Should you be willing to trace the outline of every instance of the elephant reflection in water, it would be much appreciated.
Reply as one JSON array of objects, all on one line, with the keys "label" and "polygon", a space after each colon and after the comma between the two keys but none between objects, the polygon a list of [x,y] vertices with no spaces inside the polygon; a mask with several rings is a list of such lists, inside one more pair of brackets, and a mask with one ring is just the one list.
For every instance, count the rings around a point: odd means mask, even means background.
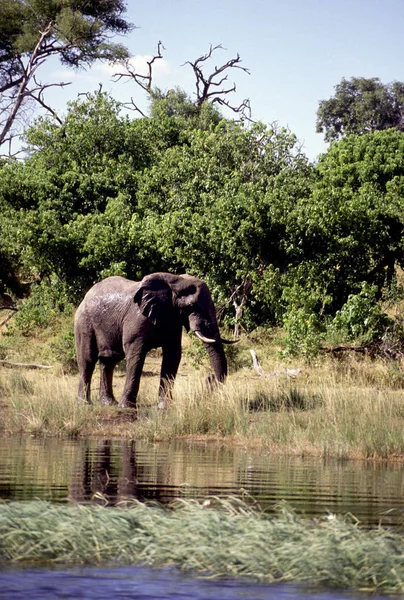
[{"label": "elephant reflection in water", "polygon": [[167,476],[167,465],[161,464],[143,465],[139,466],[136,459],[135,441],[117,443],[106,440],[98,442],[95,450],[91,447],[84,447],[81,463],[76,466],[72,474],[72,481],[69,487],[69,499],[78,502],[90,501],[96,495],[102,495],[109,504],[115,504],[121,501],[134,498],[140,500],[152,499],[158,501],[165,502],[172,499],[165,496]]},{"label": "elephant reflection in water", "polygon": [[238,467],[234,460],[233,453],[225,451],[221,448],[209,449],[198,447],[191,451],[189,445],[175,444],[164,445],[157,449],[145,442],[139,442],[133,441],[111,441],[85,442],[78,448],[76,463],[71,472],[71,483],[69,487],[69,499],[78,502],[87,502],[93,499],[113,505],[124,500],[136,499],[142,501],[152,500],[165,504],[171,502],[178,496],[203,497],[216,494],[221,487],[225,490],[231,489],[238,477]]},{"label": "elephant reflection in water", "polygon": [[123,442],[119,456],[113,452],[112,442],[103,440],[97,443],[95,451],[90,447],[83,448],[82,462],[77,465],[72,474],[72,481],[69,487],[69,498],[75,501],[80,502],[91,500],[95,494],[102,494],[111,505],[127,497],[138,498],[137,481],[137,473],[134,442]]}]

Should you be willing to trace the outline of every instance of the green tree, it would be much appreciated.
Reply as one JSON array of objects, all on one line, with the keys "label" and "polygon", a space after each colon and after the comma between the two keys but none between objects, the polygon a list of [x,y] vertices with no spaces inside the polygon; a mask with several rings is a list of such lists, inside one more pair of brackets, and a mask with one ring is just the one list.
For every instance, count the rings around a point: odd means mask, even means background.
[{"label": "green tree", "polygon": [[350,294],[358,293],[363,282],[377,286],[379,291],[394,278],[396,264],[404,265],[403,235],[404,231],[404,166],[401,158],[404,152],[404,133],[392,129],[359,136],[351,135],[333,145],[320,159],[316,168],[317,179],[312,193],[297,206],[291,221],[295,226],[295,240],[291,245],[295,273],[293,277],[296,282],[305,281],[308,286],[320,286],[323,290],[323,298],[329,297],[328,310],[333,313],[341,308]]},{"label": "green tree", "polygon": [[[123,45],[110,42],[110,35],[128,32],[132,27],[123,17],[125,6],[123,0],[62,0],[0,0],[0,145],[10,140],[13,126],[24,104],[31,99],[57,116],[55,112],[45,103],[44,91],[53,84],[42,83],[38,78],[38,70],[44,62],[55,56],[59,58],[64,65],[75,68],[90,65],[96,60],[105,60],[113,62],[127,58],[128,52]],[[64,82],[55,85],[66,85]]]},{"label": "green tree", "polygon": [[147,164],[150,148],[147,132],[143,131],[140,120],[132,122],[119,114],[120,106],[101,92],[72,104],[62,125],[49,118],[41,118],[27,133],[30,155],[24,162],[14,161],[5,162],[1,171],[0,184],[0,207],[2,214],[2,224],[7,230],[7,235],[2,239],[8,241],[7,255],[19,257],[19,271],[24,279],[41,278],[55,272],[62,281],[75,282],[78,289],[89,284],[105,265],[91,268],[80,266],[83,245],[90,231],[82,225],[86,216],[101,215],[106,211],[109,201],[118,198],[121,189],[131,196],[134,185],[134,172]]},{"label": "green tree", "polygon": [[0,164],[1,252],[24,281],[46,280],[41,293],[76,300],[93,282],[113,273],[137,279],[152,271],[188,272],[207,280],[219,305],[227,308],[227,322],[247,326],[268,323],[284,324],[287,330],[289,350],[314,355],[328,320],[352,297],[361,293],[363,282],[378,289],[366,302],[375,304],[383,286],[393,279],[397,263],[404,266],[404,172],[401,158],[404,153],[404,133],[393,129],[361,135],[351,135],[332,145],[314,167],[301,152],[295,136],[285,129],[273,129],[260,123],[245,125],[224,119],[208,103],[196,109],[184,93],[176,89],[170,94],[152,94],[151,117],[131,119],[122,113],[120,104],[100,92],[71,104],[62,125],[48,117],[39,119],[26,135],[30,153],[24,162],[12,160]]},{"label": "green tree", "polygon": [[320,101],[317,113],[317,132],[325,134],[325,141],[331,141],[336,140],[349,134],[363,134],[378,130],[393,128],[404,131],[404,82],[395,82],[388,84],[384,84],[377,78],[360,78],[354,77],[349,80],[343,78],[341,82],[335,86],[335,95],[329,99]]},{"label": "green tree", "polygon": [[[307,158],[300,153],[295,136],[284,130],[275,131],[259,123],[247,128],[225,120],[207,130],[192,129],[183,134],[188,143],[168,148],[150,168],[144,171],[139,181],[138,195],[138,213],[132,219],[131,235],[142,242],[143,247],[157,249],[161,257],[162,268],[187,271],[205,278],[218,298],[239,309],[246,306],[247,295],[250,317],[253,306],[261,319],[273,317],[274,309],[267,306],[266,298],[259,293],[262,274],[269,264],[284,270],[287,264],[286,246],[284,242],[285,220],[297,200],[308,193],[312,171]],[[265,317],[263,310],[265,305],[268,309]]]},{"label": "green tree", "polygon": [[112,273],[126,274],[134,278],[160,268],[160,259],[156,249],[140,247],[138,239],[128,234],[132,215],[137,213],[137,187],[142,171],[154,164],[166,149],[186,143],[185,132],[203,122],[207,125],[209,119],[217,120],[215,110],[201,109],[196,115],[190,108],[191,102],[184,94],[174,91],[168,99],[164,96],[153,101],[156,114],[150,118],[131,119],[121,113],[121,105],[102,91],[89,95],[69,104],[67,113],[61,124],[49,117],[41,117],[25,134],[29,155],[24,162],[4,160],[0,180],[0,208],[2,215],[0,230],[4,227],[2,238],[5,254],[24,280],[41,279],[54,274],[80,292],[97,279]]}]

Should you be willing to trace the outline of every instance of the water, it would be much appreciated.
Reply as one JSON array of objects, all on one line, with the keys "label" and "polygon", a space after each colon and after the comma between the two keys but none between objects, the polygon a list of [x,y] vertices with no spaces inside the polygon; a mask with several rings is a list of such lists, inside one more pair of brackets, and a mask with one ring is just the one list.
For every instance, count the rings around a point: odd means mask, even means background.
[{"label": "water", "polygon": [[[0,442],[0,498],[14,500],[46,499],[56,502],[76,501],[80,502],[97,501],[112,504],[131,497],[141,500],[156,500],[165,504],[179,497],[203,499],[208,495],[250,497],[270,512],[280,500],[285,500],[298,512],[310,517],[321,516],[328,512],[341,514],[352,513],[365,525],[371,527],[381,523],[400,528],[404,520],[404,463],[368,463],[364,461],[345,461],[273,456],[268,453],[250,453],[238,448],[229,448],[211,443],[174,442],[153,444],[131,441],[37,439],[29,437],[1,437]],[[45,569],[0,570],[0,597],[12,600],[65,598],[78,599],[189,599],[201,600],[210,599],[237,600],[243,598],[294,600],[340,600],[365,596],[347,592],[313,591],[291,585],[267,586],[240,580],[222,581],[202,580],[185,576],[174,570],[125,567],[119,568],[53,570]]]},{"label": "water", "polygon": [[[173,570],[136,567],[126,567],[117,569],[94,568],[47,571],[29,569],[23,571],[23,577],[16,577],[16,571],[0,573],[0,597],[9,600],[50,600],[57,599],[92,600],[218,600],[306,600],[345,600],[364,599],[363,595],[345,592],[315,592],[293,585],[262,585],[241,580],[216,581],[187,577]],[[388,600],[387,596],[372,596],[372,600]]]},{"label": "water", "polygon": [[[207,600],[281,600],[364,600],[364,595],[346,592],[314,591],[294,585],[264,585],[242,580],[213,581],[208,579],[197,579],[183,575],[177,571],[166,569],[153,569],[142,567],[125,567],[118,569],[77,569],[46,571],[39,569],[27,569],[23,571],[23,577],[18,577],[14,571],[0,573],[0,597],[9,600],[52,600],[58,598],[77,600]],[[371,600],[388,600],[388,596],[372,596]]]},{"label": "water", "polygon": [[250,453],[238,448],[228,448],[211,443],[176,442],[152,444],[144,442],[125,441],[38,439],[26,437],[0,437],[0,498],[16,500],[44,499],[63,503],[68,499],[79,502],[91,501],[95,494],[101,496],[98,501],[113,504],[128,497],[167,503],[179,497],[202,499],[209,495],[226,496],[251,496],[270,512],[279,501],[285,500],[298,512],[310,517],[322,516],[328,512],[340,514],[352,513],[366,526],[374,526],[380,523],[400,527],[404,521],[404,463],[325,460],[313,458],[274,456],[266,452],[258,454]]}]

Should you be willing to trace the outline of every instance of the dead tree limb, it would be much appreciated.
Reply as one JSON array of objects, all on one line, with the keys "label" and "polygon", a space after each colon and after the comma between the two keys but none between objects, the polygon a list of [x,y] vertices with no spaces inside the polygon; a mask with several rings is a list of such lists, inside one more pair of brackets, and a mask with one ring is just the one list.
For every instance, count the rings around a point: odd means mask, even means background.
[{"label": "dead tree limb", "polygon": [[[152,90],[153,72],[154,63],[159,59],[163,59],[162,50],[166,50],[160,40],[157,46],[157,53],[148,61],[146,61],[147,67],[147,73],[140,73],[131,65],[130,60],[125,61],[124,66],[125,70],[124,72],[116,73],[113,76],[114,81],[117,82],[123,79],[131,79],[145,91],[150,94]],[[144,113],[137,105],[131,96],[131,101],[124,104],[127,108],[130,108],[141,114],[141,116],[146,117]]]},{"label": "dead tree limb", "polygon": [[63,88],[68,85],[71,85],[71,82],[60,82],[56,84],[42,84],[38,82],[35,76],[32,77],[36,87],[31,90],[27,91],[26,96],[31,98],[37,102],[54,117],[57,122],[61,125],[63,124],[63,120],[59,117],[55,110],[44,101],[43,93],[47,89],[53,87],[59,87]]},{"label": "dead tree limb", "polygon": [[0,360],[0,365],[7,367],[17,368],[36,369],[51,369],[54,367],[53,366],[38,364],[40,363],[16,363],[4,360]]},{"label": "dead tree limb", "polygon": [[[7,317],[0,322],[0,327],[4,326],[14,315],[14,312],[11,312]],[[15,311],[18,309],[11,309]]]},{"label": "dead tree limb", "polygon": [[291,378],[295,378],[302,373],[302,369],[298,368],[294,369],[284,369],[276,370],[271,373],[265,373],[263,369],[258,360],[255,350],[250,349],[250,353],[252,357],[253,364],[253,368],[260,377],[267,379],[271,379],[275,377],[279,376],[283,374]]},{"label": "dead tree limb", "polygon": [[45,59],[41,57],[41,47],[44,41],[49,35],[53,26],[53,21],[50,21],[41,33],[39,39],[26,66],[20,61],[22,71],[23,75],[21,77],[17,92],[12,97],[13,105],[7,117],[2,125],[2,129],[0,133],[0,145],[6,140],[10,130],[16,118],[16,116],[24,100],[27,96],[28,85],[36,70],[43,63]]},{"label": "dead tree limb", "polygon": [[232,286],[230,295],[217,309],[217,317],[220,322],[229,305],[232,304],[235,311],[235,317],[233,338],[238,340],[240,336],[240,332],[242,327],[241,321],[248,298],[252,287],[252,283],[249,279],[245,279],[236,287]]},{"label": "dead tree limb", "polygon": [[152,87],[153,67],[156,60],[164,58],[161,51],[165,49],[161,41],[159,41],[157,47],[157,54],[152,57],[150,61],[146,61],[148,68],[148,72],[145,74],[138,73],[131,65],[129,60],[125,61],[124,66],[126,71],[122,73],[116,73],[112,76],[116,81],[120,81],[121,79],[128,78],[133,80],[143,89],[148,92],[150,92]]},{"label": "dead tree limb", "polygon": [[265,375],[262,367],[258,360],[255,350],[251,349],[250,348],[250,353],[252,357],[253,367],[253,368],[260,377],[265,377]]},{"label": "dead tree limb", "polygon": [[335,357],[339,357],[346,352],[352,352],[368,356],[373,359],[378,356],[382,356],[392,360],[401,360],[404,355],[404,347],[401,341],[394,338],[390,339],[386,335],[386,338],[378,339],[355,346],[349,345],[342,345],[331,347],[320,347],[320,350],[326,353],[331,354]]},{"label": "dead tree limb", "polygon": [[329,347],[325,347],[323,346],[319,349],[326,353],[336,353],[350,351],[360,353],[365,353],[367,349],[367,345],[354,346],[346,345],[338,345],[340,346]]},{"label": "dead tree limb", "polygon": [[236,84],[229,86],[224,85],[228,80],[228,74],[224,72],[234,68],[239,69],[250,75],[250,70],[240,64],[242,60],[238,54],[220,66],[215,66],[213,72],[207,76],[204,75],[202,68],[203,64],[211,58],[213,53],[219,49],[224,49],[221,43],[213,47],[211,43],[209,51],[206,54],[201,56],[194,61],[186,61],[184,64],[190,65],[194,72],[196,79],[196,105],[200,106],[206,101],[219,104],[227,107],[234,112],[241,113],[243,117],[251,120],[251,109],[249,99],[245,99],[239,106],[232,105],[226,98],[227,95],[236,91]]},{"label": "dead tree limb", "polygon": [[238,339],[240,336],[241,321],[246,303],[253,283],[249,280],[245,280],[232,292],[230,299],[232,301],[235,311],[234,338],[234,339]]}]

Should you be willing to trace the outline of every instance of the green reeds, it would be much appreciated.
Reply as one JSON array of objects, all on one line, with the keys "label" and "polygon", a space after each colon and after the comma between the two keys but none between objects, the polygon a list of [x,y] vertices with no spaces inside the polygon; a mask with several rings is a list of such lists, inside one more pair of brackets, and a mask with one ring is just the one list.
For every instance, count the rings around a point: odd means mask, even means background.
[{"label": "green reeds", "polygon": [[178,501],[168,508],[157,505],[146,505],[134,501],[117,508],[88,505],[64,506],[45,502],[5,503],[0,505],[0,558],[3,564],[21,564],[39,565],[60,563],[64,565],[137,564],[159,567],[172,566],[204,576],[215,577],[246,577],[265,582],[290,581],[395,594],[404,593],[404,539],[402,535],[385,529],[363,530],[350,518],[344,519],[329,515],[315,521],[297,517],[286,505],[281,505],[276,516],[270,517],[235,498],[222,499],[210,498],[201,504],[187,500]]}]

